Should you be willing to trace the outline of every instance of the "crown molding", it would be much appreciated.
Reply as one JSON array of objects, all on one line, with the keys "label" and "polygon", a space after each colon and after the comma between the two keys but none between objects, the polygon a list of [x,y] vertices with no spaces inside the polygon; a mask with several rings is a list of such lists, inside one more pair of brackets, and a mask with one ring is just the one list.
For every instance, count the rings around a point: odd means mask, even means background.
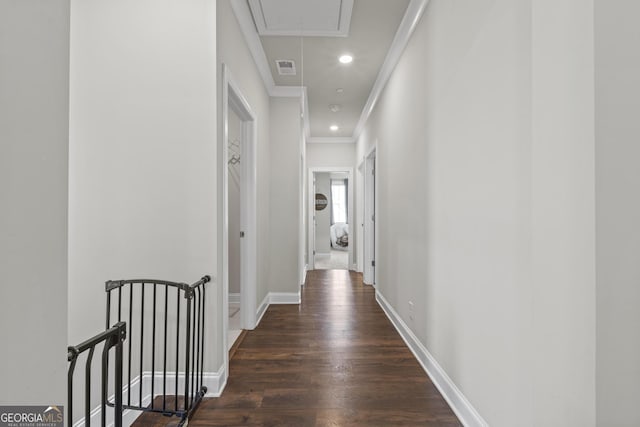
[{"label": "crown molding", "polygon": [[395,35],[393,41],[380,70],[366,104],[361,114],[359,121],[354,130],[352,139],[357,140],[362,132],[374,108],[399,60],[424,12],[429,0],[411,0]]},{"label": "crown molding", "polygon": [[311,137],[306,141],[309,143],[313,143],[315,144],[320,143],[343,144],[350,144],[355,142],[355,139],[351,137]]},{"label": "crown molding", "polygon": [[276,86],[263,48],[259,36],[256,32],[251,12],[246,1],[231,0],[230,3],[244,37],[266,89],[270,96]]},{"label": "crown molding", "polygon": [[248,0],[250,10],[260,15],[254,21],[258,35],[261,36],[284,36],[307,37],[347,37],[349,33],[354,0],[342,0],[340,7],[340,18],[337,30],[271,30],[267,28],[265,20],[263,8],[260,0]]},{"label": "crown molding", "polygon": [[306,87],[276,86],[259,36],[256,30],[251,12],[246,1],[238,0],[231,0],[231,5],[263,82],[269,96],[278,97],[304,97],[304,109],[303,113],[305,134],[309,143],[353,143],[358,139],[380,96],[410,39],[430,0],[411,0],[380,70],[351,138],[319,137],[311,137],[310,133],[308,101],[306,94]]},{"label": "crown molding", "polygon": [[261,76],[267,93],[272,97],[299,97],[303,98],[303,111],[304,131],[307,139],[310,137],[310,130],[308,100],[306,87],[292,86],[276,86],[259,36],[256,30],[250,10],[246,1],[232,0],[230,3],[251,54],[253,58],[259,73]]}]

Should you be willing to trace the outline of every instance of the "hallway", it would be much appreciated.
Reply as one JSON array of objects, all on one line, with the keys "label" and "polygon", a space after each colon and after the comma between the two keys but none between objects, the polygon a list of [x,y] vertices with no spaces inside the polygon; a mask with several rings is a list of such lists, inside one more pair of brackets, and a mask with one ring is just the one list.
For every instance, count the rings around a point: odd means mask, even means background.
[{"label": "hallway", "polygon": [[361,275],[344,271],[310,271],[302,293],[302,305],[271,305],[257,329],[248,333],[230,362],[230,378],[221,398],[204,400],[188,425],[195,426],[269,425],[308,426],[399,426],[403,425],[458,426],[459,422],[377,304],[374,289],[363,285]]},{"label": "hallway", "polygon": [[[640,25],[640,2],[613,0],[166,0],[0,0],[0,273],[0,341],[6,343],[0,365],[0,411],[11,406],[61,407],[70,426],[98,425],[105,415],[127,427],[139,413],[116,408],[115,401],[138,394],[139,407],[157,399],[207,400],[193,422],[203,425],[413,425],[459,423],[469,427],[640,427],[640,285],[640,143]],[[97,338],[114,345],[120,329],[105,330],[105,282],[110,279],[149,278],[184,285],[209,276],[199,320],[189,322],[174,294],[129,296],[128,338],[122,358],[111,356],[126,372],[126,387],[103,387],[99,357],[88,358],[95,368],[75,365],[67,349]],[[349,250],[341,253],[350,271],[314,271],[337,268],[328,255],[339,239]],[[244,328],[250,331],[234,356],[229,356],[228,338]],[[344,223],[343,236],[313,232]],[[104,390],[114,394],[114,408],[103,411]],[[197,326],[204,340],[187,339]],[[142,304],[149,297],[161,311]]]}]

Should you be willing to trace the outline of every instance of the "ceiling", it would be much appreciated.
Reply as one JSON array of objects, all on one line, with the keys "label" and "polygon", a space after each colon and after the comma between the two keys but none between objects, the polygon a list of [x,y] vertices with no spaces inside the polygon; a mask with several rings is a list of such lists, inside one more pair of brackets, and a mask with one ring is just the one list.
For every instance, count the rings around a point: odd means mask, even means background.
[{"label": "ceiling", "polygon": [[[347,138],[352,136],[408,5],[409,0],[248,0],[257,32],[268,63],[276,86],[306,86],[309,108],[310,136],[314,138],[340,137]],[[278,75],[276,60],[294,60],[297,72],[295,76]],[[345,65],[338,61],[339,56],[347,53],[353,57],[353,63]],[[330,105],[338,105],[340,109],[337,113],[330,110]],[[336,131],[330,130],[330,125],[336,125],[340,128]],[[269,35],[265,34],[288,34],[284,35]]]},{"label": "ceiling", "polygon": [[309,0],[305,1],[293,0],[248,0],[258,33],[262,36],[348,36],[354,0]]}]

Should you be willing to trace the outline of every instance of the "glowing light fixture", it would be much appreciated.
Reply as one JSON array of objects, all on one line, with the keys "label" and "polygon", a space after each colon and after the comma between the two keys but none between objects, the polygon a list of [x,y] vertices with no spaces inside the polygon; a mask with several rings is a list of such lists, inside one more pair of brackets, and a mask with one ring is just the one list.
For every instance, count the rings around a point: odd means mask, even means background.
[{"label": "glowing light fixture", "polygon": [[339,57],[339,61],[343,64],[348,64],[352,62],[353,61],[353,57],[350,55],[346,54]]},{"label": "glowing light fixture", "polygon": [[330,128],[330,130],[334,132],[338,131],[339,127],[336,125],[331,125]]}]

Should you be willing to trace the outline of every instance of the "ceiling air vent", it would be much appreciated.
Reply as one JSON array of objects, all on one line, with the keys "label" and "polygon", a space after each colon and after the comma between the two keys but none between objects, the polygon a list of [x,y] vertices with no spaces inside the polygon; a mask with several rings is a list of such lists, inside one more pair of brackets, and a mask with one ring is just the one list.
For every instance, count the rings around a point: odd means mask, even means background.
[{"label": "ceiling air vent", "polygon": [[296,75],[296,73],[295,62],[291,60],[276,60],[277,69],[279,74],[287,76]]}]

